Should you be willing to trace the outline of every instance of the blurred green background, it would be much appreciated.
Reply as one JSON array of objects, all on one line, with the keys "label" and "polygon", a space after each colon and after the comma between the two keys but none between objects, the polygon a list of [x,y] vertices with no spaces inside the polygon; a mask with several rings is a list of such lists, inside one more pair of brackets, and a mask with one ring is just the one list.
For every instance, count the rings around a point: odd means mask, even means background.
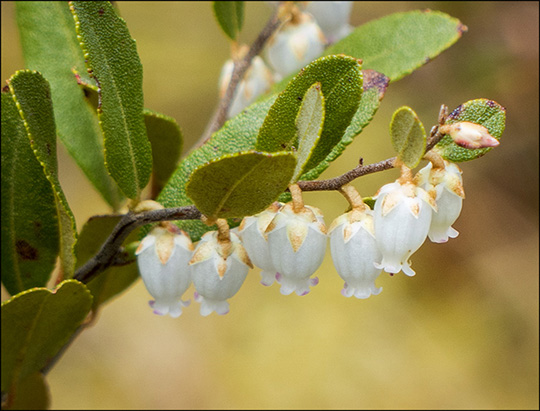
[{"label": "blurred green background", "polygon": [[[261,287],[259,271],[252,271],[239,293],[231,301],[231,312],[225,316],[200,317],[196,302],[178,319],[158,317],[146,306],[150,297],[140,281],[103,309],[95,325],[80,335],[48,377],[54,409],[255,408],[301,408],[306,409],[351,408],[483,408],[539,408],[538,175],[538,50],[539,28],[538,2],[355,2],[351,21],[354,26],[394,12],[427,8],[443,11],[461,20],[469,29],[462,39],[435,60],[390,87],[373,122],[321,177],[329,179],[355,166],[361,156],[366,164],[393,156],[387,128],[393,111],[403,105],[412,106],[428,129],[435,123],[442,102],[451,109],[468,100],[481,97],[495,100],[507,108],[507,126],[500,146],[481,159],[461,164],[467,198],[460,218],[454,226],[461,235],[447,244],[426,243],[412,258],[415,277],[381,275],[377,282],[384,292],[365,301],[341,297],[342,282],[333,267],[329,251],[318,273],[320,284],[306,297],[280,295],[278,286]],[[220,68],[229,55],[229,44],[216,25],[209,2],[152,2],[117,2],[137,45],[144,68],[145,106],[175,118],[185,132],[185,152],[201,135],[217,103],[217,84]],[[79,229],[91,215],[110,212],[60,146],[60,180],[76,217]],[[24,67],[14,17],[14,2],[2,2],[2,79]],[[272,11],[268,4],[247,2],[245,27],[240,40],[251,43]],[[337,193],[306,193],[305,201],[322,209],[328,224],[347,208],[344,199]],[[397,174],[394,170],[360,178],[353,183],[363,196],[372,195],[381,185],[393,181]]]}]

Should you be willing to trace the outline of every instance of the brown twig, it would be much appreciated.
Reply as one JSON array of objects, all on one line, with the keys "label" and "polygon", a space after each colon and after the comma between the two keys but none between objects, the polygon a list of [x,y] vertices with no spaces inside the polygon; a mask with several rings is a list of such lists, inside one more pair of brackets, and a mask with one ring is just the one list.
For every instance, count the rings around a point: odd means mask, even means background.
[{"label": "brown twig", "polygon": [[221,128],[227,119],[227,114],[233,99],[238,85],[244,76],[254,57],[258,55],[262,50],[267,41],[282,23],[278,17],[277,10],[271,17],[246,54],[243,59],[235,62],[231,79],[224,95],[220,101],[216,110],[206,129],[199,140],[194,146],[195,149],[201,146],[210,138],[213,133]]},{"label": "brown twig", "polygon": [[118,255],[123,242],[134,229],[140,226],[150,223],[164,221],[191,219],[201,219],[201,214],[194,205],[185,207],[164,209],[149,211],[137,214],[131,213],[125,214],[113,230],[111,234],[104,243],[98,253],[75,272],[74,279],[87,283],[96,276],[119,260]]}]

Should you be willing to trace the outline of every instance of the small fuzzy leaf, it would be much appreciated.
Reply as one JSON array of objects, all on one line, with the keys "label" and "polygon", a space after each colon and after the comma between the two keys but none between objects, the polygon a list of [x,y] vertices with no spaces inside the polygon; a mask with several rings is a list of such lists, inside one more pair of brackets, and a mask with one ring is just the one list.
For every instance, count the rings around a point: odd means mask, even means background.
[{"label": "small fuzzy leaf", "polygon": [[[219,130],[204,144],[187,155],[181,162],[156,200],[166,207],[179,207],[193,204],[192,200],[187,196],[185,187],[193,171],[199,167],[226,154],[231,154],[252,149],[254,148],[259,129],[270,107],[275,100],[276,96],[272,96],[260,102],[253,104],[241,113],[230,120]],[[179,227],[188,233],[193,241],[198,241],[203,234],[212,229],[199,220],[183,220],[175,222]],[[232,226],[240,224],[238,222],[229,221]]]},{"label": "small fuzzy leaf", "polygon": [[362,60],[364,69],[372,69],[384,74],[392,81],[398,80],[409,74],[416,69],[427,63],[456,42],[467,29],[460,21],[442,12],[429,10],[423,11],[416,10],[407,12],[393,14],[371,21],[356,28],[350,35],[334,44],[325,50],[325,55],[342,53]]},{"label": "small fuzzy leaf", "polygon": [[[93,296],[92,310],[95,311],[99,306],[127,289],[137,280],[139,276],[136,264],[132,263],[124,266],[112,266],[90,281],[87,286]],[[110,215],[106,216],[96,216],[89,219],[83,227],[80,234],[76,249],[78,268],[83,265],[99,251],[103,243],[109,236],[118,222],[120,221],[121,216]],[[124,242],[124,245],[137,240],[139,229],[135,229]]]},{"label": "small fuzzy leaf", "polygon": [[60,257],[62,265],[62,273],[65,278],[71,278],[74,271],[75,261],[74,248],[77,238],[75,220],[61,187],[58,177],[58,168],[56,152],[56,129],[49,85],[39,72],[26,70],[17,72],[9,81],[9,88],[18,108],[34,153],[43,168],[44,172],[54,191],[59,222],[60,234]]},{"label": "small fuzzy leaf", "polygon": [[149,181],[152,167],[151,146],[146,134],[143,115],[142,68],[135,44],[123,19],[119,18],[111,4],[105,1],[71,1],[70,7],[76,22],[76,28],[87,65],[98,85],[101,104],[98,108],[98,115],[104,138],[106,165],[111,175],[127,197],[134,199],[139,198],[141,191]]},{"label": "small fuzzy leaf", "polygon": [[46,285],[54,268],[59,251],[59,231],[55,195],[51,184],[47,179],[39,162],[33,153],[22,118],[10,93],[1,93],[1,197],[2,201],[1,214],[2,219],[1,240],[1,279],[8,292],[13,295],[29,288]]},{"label": "small fuzzy leaf", "polygon": [[50,359],[55,356],[85,319],[90,310],[92,302],[92,297],[85,285],[75,280],[65,280],[53,291],[43,288],[33,288],[18,294],[3,303],[1,307],[1,391],[6,391],[30,375],[44,367]]},{"label": "small fuzzy leaf", "polygon": [[147,135],[152,147],[153,165],[152,192],[159,193],[176,168],[182,152],[183,144],[183,138],[182,133],[178,125],[174,119],[165,115],[146,109],[143,111]]},{"label": "small fuzzy leaf", "polygon": [[300,71],[298,75],[291,80],[284,91],[280,94],[271,108],[260,130],[257,140],[256,149],[263,151],[272,152],[287,150],[298,146],[295,121],[305,93],[315,82],[320,82],[322,93],[325,97],[325,118],[323,130],[319,141],[310,159],[303,169],[307,170],[316,167],[331,151],[337,145],[358,109],[362,93],[362,73],[360,61],[347,56],[340,55],[323,57],[311,63]]},{"label": "small fuzzy leaf", "polygon": [[186,192],[200,211],[208,217],[221,218],[242,217],[255,214],[264,210],[286,189],[292,177],[296,164],[296,160],[294,154],[286,152],[274,153],[265,153],[254,151],[248,151],[224,156],[205,165],[194,171],[186,187]]},{"label": "small fuzzy leaf", "polygon": [[[499,140],[505,128],[506,113],[506,109],[493,100],[483,99],[476,99],[465,102],[450,113],[446,120],[446,124],[452,124],[465,121],[481,125],[487,128],[491,136]],[[445,159],[452,162],[460,162],[472,160],[481,157],[493,148],[468,149],[458,146],[448,134],[432,149],[437,152]]]},{"label": "small fuzzy leaf", "polygon": [[406,166],[412,169],[416,167],[424,155],[426,146],[426,133],[423,125],[414,111],[410,107],[404,106],[394,112],[390,126],[390,132],[393,146],[398,154],[398,159],[402,161]]},{"label": "small fuzzy leaf", "polygon": [[20,33],[22,50],[27,68],[38,71],[49,81],[59,139],[89,180],[108,203],[115,209],[119,208],[124,198],[117,185],[106,170],[103,149],[103,139],[96,113],[85,101],[83,91],[78,87],[74,69],[78,72],[79,78],[91,84],[96,82],[89,78],[84,65],[84,57],[75,30],[75,23],[67,2],[59,1],[28,1],[16,2],[17,22]]},{"label": "small fuzzy leaf", "polygon": [[298,141],[297,162],[292,181],[295,182],[301,174],[305,165],[307,164],[320,138],[325,118],[325,105],[324,98],[321,91],[321,87],[320,83],[315,83],[306,91],[296,119],[296,124],[298,135]]},{"label": "small fuzzy leaf", "polygon": [[[345,149],[364,128],[369,124],[377,110],[384,95],[389,82],[388,78],[380,73],[370,70],[363,70],[363,91],[359,107],[352,120],[341,139],[323,161],[322,161],[315,167],[305,173],[301,176],[300,180],[311,180],[315,179],[329,166],[331,162],[338,158]],[[280,201],[289,201],[287,197],[282,197]]]},{"label": "small fuzzy leaf", "polygon": [[19,382],[14,390],[8,394],[8,406],[1,408],[8,410],[44,410],[49,409],[50,401],[50,395],[48,386],[44,375],[39,371],[31,374]]},{"label": "small fuzzy leaf", "polygon": [[214,14],[220,26],[226,35],[232,40],[236,40],[238,34],[242,29],[244,17],[244,1],[214,1],[212,3]]}]

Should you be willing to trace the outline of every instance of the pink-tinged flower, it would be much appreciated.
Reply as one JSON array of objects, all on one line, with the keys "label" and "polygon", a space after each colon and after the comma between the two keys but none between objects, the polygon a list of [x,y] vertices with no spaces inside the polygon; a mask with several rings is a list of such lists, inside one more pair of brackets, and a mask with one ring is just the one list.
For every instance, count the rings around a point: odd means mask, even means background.
[{"label": "pink-tinged flower", "polygon": [[192,280],[196,290],[195,301],[201,303],[200,312],[204,317],[214,312],[223,315],[229,313],[229,304],[227,300],[237,293],[244,281],[249,270],[253,266],[239,238],[234,232],[230,232],[230,242],[224,242],[218,241],[218,231],[212,231],[204,234],[196,248],[190,263]]},{"label": "pink-tinged flower", "polygon": [[[182,231],[175,233],[159,225],[151,231],[141,242],[136,251],[139,272],[148,291],[156,300],[150,301],[150,305],[156,314],[161,315],[169,314],[174,319],[182,314],[182,306],[188,306],[190,301],[184,302],[181,298],[191,283],[190,270],[188,264],[193,254],[193,245],[188,235]],[[173,225],[170,230],[174,230]]]},{"label": "pink-tinged flower", "polygon": [[474,149],[490,147],[495,147],[499,145],[499,141],[490,135],[488,129],[481,125],[469,122],[459,122],[457,123],[449,124],[441,126],[440,131],[445,134],[449,134],[456,144],[467,149]]},{"label": "pink-tinged flower", "polygon": [[[238,86],[232,103],[228,112],[228,117],[234,117],[251,104],[261,95],[269,91],[273,83],[273,73],[266,65],[261,57],[255,55],[250,66],[246,72],[243,79]],[[219,82],[220,92],[220,97],[224,96],[231,79],[234,67],[233,60],[228,60],[224,65],[221,71]]]},{"label": "pink-tinged flower", "polygon": [[382,289],[375,286],[375,280],[380,274],[382,270],[375,267],[374,263],[381,261],[382,255],[376,243],[373,220],[373,212],[367,208],[363,211],[355,209],[338,217],[331,225],[329,230],[331,254],[334,264],[339,275],[345,282],[342,294],[347,297],[355,296],[361,300],[380,293]]},{"label": "pink-tinged flower", "polygon": [[284,205],[267,228],[268,241],[272,262],[277,272],[276,279],[281,285],[281,294],[288,295],[295,291],[298,295],[304,295],[310,292],[310,286],[315,286],[318,282],[318,278],[310,278],[322,263],[324,257],[326,245],[326,228],[323,221],[322,213],[315,207],[305,206],[298,212],[293,211],[293,202]]},{"label": "pink-tinged flower", "polygon": [[262,277],[261,284],[268,286],[273,285],[277,271],[272,262],[267,237],[266,230],[278,211],[284,204],[275,202],[266,210],[254,216],[245,217],[242,222],[239,228],[239,234],[242,240],[244,246],[250,258],[254,265],[262,269],[261,274]]},{"label": "pink-tinged flower", "polygon": [[351,1],[309,1],[305,10],[314,16],[318,24],[322,30],[329,43],[333,43],[347,36],[352,31],[352,27],[349,23],[353,2]]},{"label": "pink-tinged flower", "polygon": [[300,70],[302,68],[321,55],[324,49],[326,41],[324,35],[312,16],[307,13],[298,13],[295,17],[284,25],[269,41],[265,51],[266,59],[275,72],[281,77],[285,77]]},{"label": "pink-tinged flower", "polygon": [[435,199],[437,206],[437,211],[433,213],[429,232],[428,236],[432,242],[441,243],[447,242],[449,238],[455,238],[460,233],[451,226],[458,218],[462,208],[462,202],[465,197],[462,180],[461,176],[462,172],[456,164],[444,161],[445,168],[434,168],[431,162],[425,167],[418,172],[415,178],[418,185],[426,190]]},{"label": "pink-tinged flower", "polygon": [[375,237],[382,255],[381,263],[375,263],[375,267],[390,273],[398,273],[401,269],[406,275],[413,276],[415,272],[410,266],[409,258],[425,241],[431,224],[432,212],[437,209],[434,200],[428,193],[411,182],[400,183],[398,178],[396,182],[384,185],[377,194],[374,212],[374,219]]}]

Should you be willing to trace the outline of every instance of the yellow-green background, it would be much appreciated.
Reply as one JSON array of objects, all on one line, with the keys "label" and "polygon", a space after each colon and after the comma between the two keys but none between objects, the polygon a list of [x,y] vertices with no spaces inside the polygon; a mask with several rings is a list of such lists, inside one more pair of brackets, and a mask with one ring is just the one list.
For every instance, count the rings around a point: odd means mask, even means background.
[{"label": "yellow-green background", "polygon": [[[412,258],[416,277],[382,275],[377,282],[385,290],[369,300],[346,299],[339,293],[343,283],[334,270],[329,251],[317,274],[321,281],[306,297],[280,295],[278,286],[261,287],[258,272],[253,270],[232,303],[229,315],[201,317],[195,302],[177,319],[154,316],[146,303],[150,298],[140,281],[103,309],[95,325],[81,334],[48,376],[54,409],[96,408],[232,408],[428,408],[539,408],[538,318],[538,2],[356,2],[351,20],[355,26],[393,12],[428,8],[444,11],[460,19],[469,29],[460,41],[432,62],[391,86],[374,121],[335,164],[323,174],[324,179],[336,176],[355,166],[361,156],[366,164],[392,156],[387,127],[393,111],[404,104],[413,107],[428,129],[435,123],[440,104],[445,103],[452,109],[466,100],[483,97],[495,100],[507,108],[507,127],[500,146],[481,159],[462,165],[466,196],[460,219],[454,224],[460,235],[446,244],[426,243]],[[228,43],[216,25],[208,2],[117,2],[135,40],[144,66],[145,106],[176,118],[185,133],[185,152],[200,135],[217,102],[217,80],[221,66],[229,54]],[[92,188],[59,146],[60,178],[80,228],[91,215],[109,212],[105,204]],[[13,2],[2,2],[2,79],[24,67],[14,19]],[[268,4],[248,2],[242,40],[250,43],[271,13]],[[339,193],[306,193],[306,201],[323,209],[328,224],[347,207]],[[355,180],[354,184],[365,197],[396,177],[393,170]]]}]

